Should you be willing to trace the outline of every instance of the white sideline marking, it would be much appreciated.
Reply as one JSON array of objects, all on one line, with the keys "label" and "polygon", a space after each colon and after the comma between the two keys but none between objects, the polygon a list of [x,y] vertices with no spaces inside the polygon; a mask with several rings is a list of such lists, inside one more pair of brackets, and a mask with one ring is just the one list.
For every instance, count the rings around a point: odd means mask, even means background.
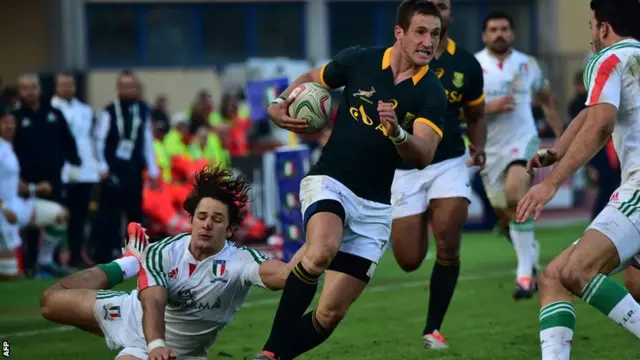
[{"label": "white sideline marking", "polygon": [[[59,326],[55,327],[26,331],[17,332],[5,334],[0,334],[0,338],[8,340],[18,337],[27,337],[53,333],[66,332],[76,330],[76,328],[71,326]],[[384,285],[372,286],[367,288],[364,293],[383,292],[397,289],[412,288],[429,285],[429,281],[427,278],[426,281],[415,281]],[[497,271],[487,273],[463,275],[459,277],[459,281],[475,281],[512,275],[514,271]],[[274,305],[279,303],[279,298],[272,298],[246,302],[242,307],[247,308],[258,307],[268,305]]]}]

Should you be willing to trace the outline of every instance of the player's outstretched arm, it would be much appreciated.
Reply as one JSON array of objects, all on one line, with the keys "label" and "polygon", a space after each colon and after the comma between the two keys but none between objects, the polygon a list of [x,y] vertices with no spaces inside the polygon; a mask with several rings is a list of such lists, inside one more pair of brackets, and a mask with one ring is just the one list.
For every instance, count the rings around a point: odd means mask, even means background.
[{"label": "player's outstretched arm", "polygon": [[147,342],[148,343],[158,339],[165,340],[165,334],[164,313],[167,300],[167,289],[161,286],[152,286],[142,290],[139,294],[139,299],[141,303],[143,314],[142,322],[144,335]]},{"label": "player's outstretched arm", "polygon": [[266,260],[260,264],[258,271],[258,275],[264,287],[273,290],[279,290],[283,289],[290,272],[295,264],[286,263],[276,260]]},{"label": "player's outstretched arm", "polygon": [[553,92],[550,84],[548,84],[539,91],[536,95],[538,101],[543,111],[546,120],[552,129],[557,139],[562,135],[564,128],[564,124],[560,116],[558,111],[557,104],[553,95]]},{"label": "player's outstretched arm", "polygon": [[588,162],[607,142],[613,131],[615,119],[617,114],[617,109],[614,105],[606,103],[600,103],[587,108],[586,119],[584,124],[569,147],[566,153],[554,168],[549,177],[550,183],[558,187],[577,170]]}]

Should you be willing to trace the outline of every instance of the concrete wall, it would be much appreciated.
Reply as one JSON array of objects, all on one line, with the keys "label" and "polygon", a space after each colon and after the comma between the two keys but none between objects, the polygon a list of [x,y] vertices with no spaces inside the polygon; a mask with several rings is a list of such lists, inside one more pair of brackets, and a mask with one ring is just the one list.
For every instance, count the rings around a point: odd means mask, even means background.
[{"label": "concrete wall", "polygon": [[14,84],[21,73],[29,71],[45,70],[50,67],[49,45],[47,27],[48,23],[47,15],[48,5],[46,0],[0,0],[0,75],[3,79],[5,84]]},{"label": "concrete wall", "polygon": [[[211,70],[155,70],[136,69],[136,74],[144,85],[145,97],[148,101],[153,101],[159,93],[167,94],[169,101],[169,109],[173,112],[185,110],[191,103],[199,90],[206,89],[212,93],[214,99],[220,99],[222,87],[218,74]],[[90,95],[88,102],[95,108],[99,108],[115,98],[116,90],[116,82],[118,71],[108,70],[91,71],[88,77],[87,91]]]}]

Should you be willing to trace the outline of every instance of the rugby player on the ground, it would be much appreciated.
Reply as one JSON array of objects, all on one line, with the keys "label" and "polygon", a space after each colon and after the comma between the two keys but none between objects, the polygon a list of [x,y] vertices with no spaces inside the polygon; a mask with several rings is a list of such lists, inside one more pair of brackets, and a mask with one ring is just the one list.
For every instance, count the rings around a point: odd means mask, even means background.
[{"label": "rugby player on the ground", "polygon": [[460,117],[464,117],[468,124],[471,143],[470,148],[471,159],[469,164],[482,168],[485,162],[484,147],[486,139],[486,125],[483,118],[484,112],[483,75],[480,65],[473,55],[457,45],[446,33],[452,17],[450,0],[431,0],[439,8],[442,18],[442,36],[434,58],[429,65],[436,74],[446,91],[448,103],[444,121],[444,135],[431,163],[426,169],[418,170],[405,160],[396,171],[392,188],[393,221],[391,243],[396,260],[404,271],[415,271],[425,258],[428,247],[427,210],[431,218],[431,226],[436,243],[436,260],[431,274],[427,320],[423,333],[424,347],[439,349],[449,347],[440,331],[445,314],[453,296],[460,270],[460,251],[461,233],[467,218],[471,192],[465,153],[466,148],[460,126]]},{"label": "rugby player on the ground", "polygon": [[[269,338],[257,359],[291,359],[314,348],[327,339],[365,288],[373,274],[377,263],[387,247],[391,232],[392,214],[390,194],[395,169],[403,158],[418,168],[424,168],[430,163],[442,136],[443,117],[446,107],[445,92],[436,75],[430,71],[428,64],[433,57],[441,36],[441,19],[437,7],[426,0],[404,0],[398,6],[395,44],[387,49],[358,47],[343,50],[329,63],[298,78],[267,111],[278,125],[293,131],[304,131],[307,122],[290,118],[286,110],[292,99],[285,100],[291,91],[300,84],[313,81],[332,89],[345,86],[333,130],[319,160],[302,182],[300,196],[306,233],[306,250],[288,277],[275,317]],[[325,281],[317,308],[304,315],[316,292],[318,279],[326,270]]]},{"label": "rugby player on the ground", "polygon": [[[238,246],[226,240],[241,223],[249,187],[245,181],[232,177],[231,171],[222,169],[204,169],[195,175],[195,187],[183,205],[191,218],[192,234],[186,233],[164,239],[147,247],[148,241],[141,226],[132,222],[128,229],[130,238],[125,256],[108,264],[98,266],[67,277],[46,290],[41,296],[41,310],[44,317],[55,322],[71,325],[104,337],[109,348],[113,350],[122,349],[117,360],[145,359],[158,360],[178,357],[182,359],[207,359],[207,349],[214,343],[219,332],[230,322],[245,300],[252,285],[273,289],[283,288],[289,269],[287,265],[279,261],[270,260],[255,250]],[[105,290],[134,275],[138,275],[138,289],[129,293]]]},{"label": "rugby player on the ground", "polygon": [[544,270],[540,278],[540,340],[543,360],[569,360],[575,323],[575,310],[572,303],[574,295],[579,297],[636,336],[640,338],[640,305],[624,287],[609,276],[629,266],[640,251],[640,151],[640,83],[638,75],[640,64],[640,31],[637,17],[640,12],[640,2],[636,0],[592,0],[590,6],[592,11],[590,23],[594,55],[586,66],[584,80],[588,93],[586,107],[570,124],[569,128],[551,150],[541,150],[531,160],[530,167],[548,166],[557,163],[549,176],[541,183],[531,188],[517,206],[517,219],[522,222],[533,216],[537,219],[544,205],[552,199],[561,184],[583,166],[612,138],[620,160],[622,175],[621,185],[611,197],[608,204],[591,223],[581,238],[555,258]]},{"label": "rugby player on the ground", "polygon": [[515,210],[519,200],[523,197],[531,183],[531,176],[526,169],[526,162],[539,147],[538,133],[532,113],[532,102],[535,98],[544,110],[545,117],[551,126],[556,136],[560,136],[564,126],[557,110],[550,84],[537,62],[533,57],[513,49],[510,44],[514,41],[513,22],[510,16],[503,12],[497,11],[491,13],[485,18],[483,28],[483,38],[486,48],[475,54],[482,68],[484,76],[484,90],[486,97],[486,123],[488,134],[485,149],[487,158],[486,165],[482,173],[483,183],[488,197],[500,218],[508,217],[510,220],[508,232],[517,257],[516,287],[512,297],[517,300],[531,297],[535,289],[535,276],[538,259],[537,243],[534,237],[534,224],[532,220],[522,223],[515,222]]}]

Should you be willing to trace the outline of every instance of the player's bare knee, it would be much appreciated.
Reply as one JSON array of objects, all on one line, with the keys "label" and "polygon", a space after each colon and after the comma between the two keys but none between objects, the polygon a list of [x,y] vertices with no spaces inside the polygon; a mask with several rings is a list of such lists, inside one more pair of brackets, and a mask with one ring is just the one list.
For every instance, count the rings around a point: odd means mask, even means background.
[{"label": "player's bare knee", "polygon": [[579,295],[592,278],[598,274],[597,270],[584,266],[580,262],[570,261],[563,267],[560,273],[560,281],[564,287],[575,295]]},{"label": "player's bare knee", "polygon": [[302,259],[302,263],[306,270],[314,274],[320,274],[326,270],[339,249],[339,246],[329,243],[325,243],[321,244],[317,244],[309,247]]},{"label": "player's bare knee", "polygon": [[461,233],[460,229],[451,226],[444,229],[434,230],[434,235],[436,243],[436,254],[437,258],[447,261],[458,261],[460,252]]},{"label": "player's bare knee", "polygon": [[58,300],[59,291],[65,291],[59,288],[53,286],[48,288],[41,294],[40,299],[40,311],[42,316],[46,319],[52,321],[56,321],[56,313],[60,312],[60,303]]},{"label": "player's bare knee", "polygon": [[327,330],[331,331],[337,327],[338,325],[346,315],[348,307],[343,308],[339,307],[329,307],[323,308],[319,307],[316,311],[316,318],[322,327]]}]

